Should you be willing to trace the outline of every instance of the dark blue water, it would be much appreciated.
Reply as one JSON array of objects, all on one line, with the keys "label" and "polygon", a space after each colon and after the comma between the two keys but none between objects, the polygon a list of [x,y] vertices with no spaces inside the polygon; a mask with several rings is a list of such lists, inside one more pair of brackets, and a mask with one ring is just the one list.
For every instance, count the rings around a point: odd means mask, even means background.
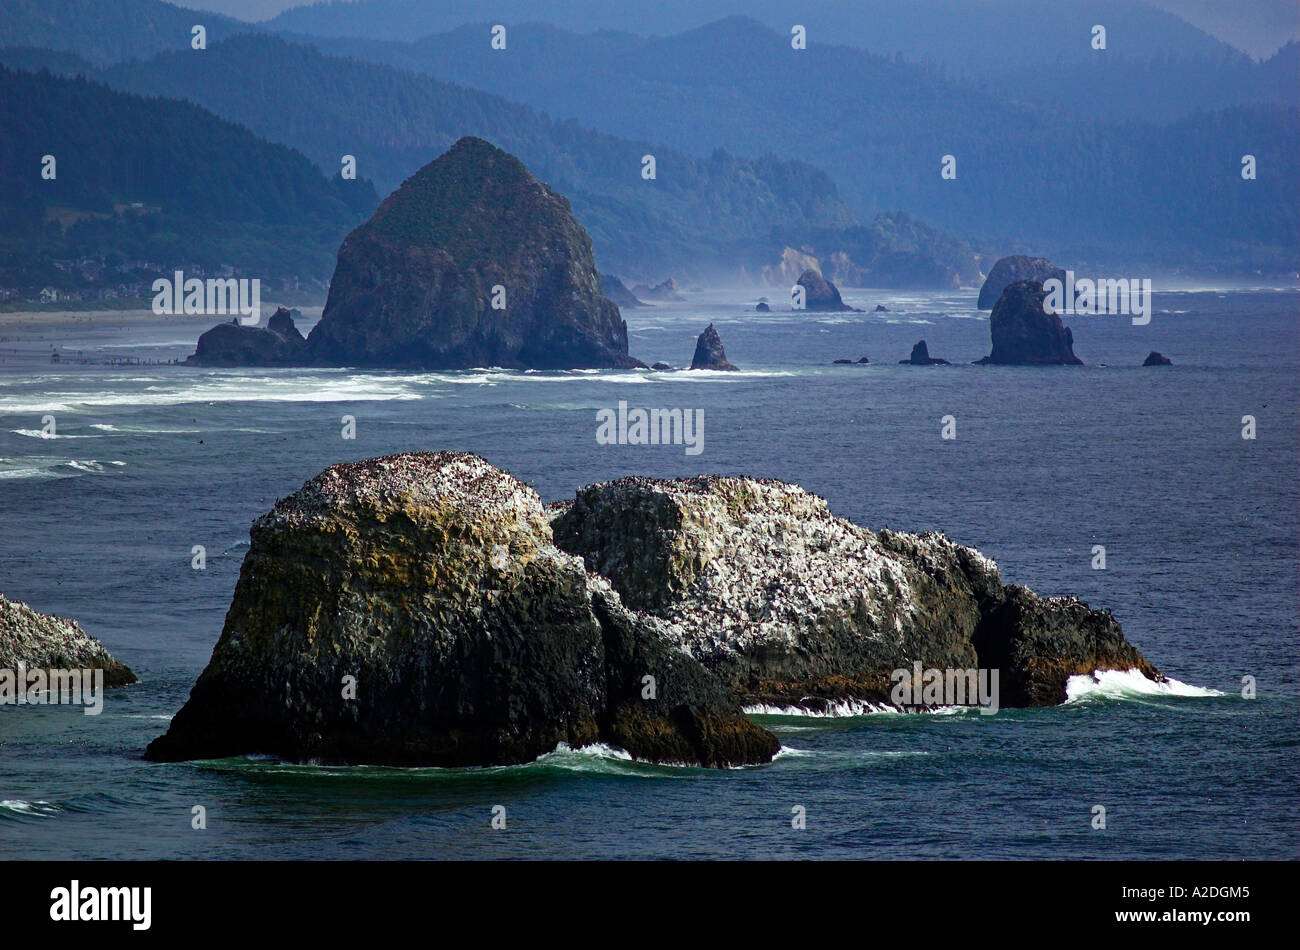
[{"label": "dark blue water", "polygon": [[[988,317],[972,311],[974,294],[848,294],[858,306],[886,303],[891,313],[830,316],[742,313],[746,293],[626,314],[637,357],[687,363],[698,331],[713,320],[741,374],[467,372],[436,374],[197,370],[180,367],[61,366],[10,356],[0,365],[0,591],[44,611],[75,617],[142,677],[142,684],[113,693],[99,718],[67,707],[0,708],[0,840],[12,857],[493,857],[1236,858],[1295,857],[1300,846],[1297,632],[1300,627],[1300,338],[1296,292],[1159,293],[1150,326],[1102,316],[1071,318],[1084,368],[971,367],[988,349]],[[1114,612],[1131,640],[1163,671],[1203,695],[1145,695],[1116,687],[1054,709],[979,714],[765,719],[787,748],[771,766],[725,772],[635,764],[608,750],[560,751],[526,767],[474,770],[323,768],[249,759],[157,766],[138,757],[184,700],[218,636],[254,518],[329,463],[406,450],[472,450],[557,499],[584,483],[629,474],[747,473],[795,481],[827,498],[834,512],[872,528],[938,529],[998,560],[1005,578],[1045,594],[1072,593]],[[2,347],[171,358],[191,351],[194,329],[164,324],[121,330],[7,331]],[[705,410],[705,452],[688,457],[680,446],[598,446],[595,411],[628,405]],[[897,366],[918,338],[953,367]],[[1173,358],[1173,368],[1139,368],[1152,348]],[[56,416],[58,440],[38,438],[43,414]],[[506,806],[508,830],[491,830],[491,808]],[[208,550],[206,571],[189,567],[194,544]],[[1106,546],[1107,570],[1091,569],[1093,544]],[[192,806],[207,808],[208,829],[191,829]],[[342,415],[356,417],[356,440],[340,438]],[[1257,678],[1258,699],[1240,698],[1244,675]],[[957,439],[939,438],[944,415],[956,418]],[[1243,415],[1256,417],[1257,439],[1241,439]],[[832,359],[864,355],[871,366],[831,366]],[[806,808],[807,829],[791,829],[792,807]],[[1107,808],[1106,830],[1092,829],[1094,805]]]}]

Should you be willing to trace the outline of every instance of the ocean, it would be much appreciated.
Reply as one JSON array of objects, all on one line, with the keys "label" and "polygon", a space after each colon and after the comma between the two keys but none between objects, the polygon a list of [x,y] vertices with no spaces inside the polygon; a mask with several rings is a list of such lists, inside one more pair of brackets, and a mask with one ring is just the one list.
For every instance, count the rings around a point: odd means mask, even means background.
[{"label": "ocean", "polygon": [[[625,312],[633,356],[687,366],[699,331],[714,322],[738,373],[473,371],[428,373],[199,369],[176,365],[52,364],[45,353],[166,360],[190,354],[199,330],[171,322],[0,330],[0,591],[41,611],[75,618],[142,678],[140,684],[110,693],[100,717],[70,707],[0,707],[0,838],[6,858],[448,858],[1223,859],[1295,858],[1300,851],[1300,729],[1296,634],[1300,626],[1300,295],[1293,289],[1159,291],[1147,327],[1118,316],[1070,316],[1082,368],[970,366],[989,351],[988,315],[974,310],[975,292],[844,291],[848,303],[889,312],[754,314],[751,292],[694,294],[687,302]],[[625,475],[745,474],[790,480],[826,498],[833,512],[872,529],[939,530],[997,560],[1005,579],[1046,595],[1071,593],[1116,615],[1132,643],[1176,683],[1161,690],[1122,674],[1078,684],[1069,703],[1044,710],[762,718],[784,747],[771,765],[724,771],[636,763],[614,748],[560,749],[528,765],[474,770],[304,766],[261,757],[175,764],[145,763],[140,755],[184,701],[218,638],[254,518],[331,463],[408,450],[471,450],[534,486],[545,500],[570,497],[579,485]],[[627,407],[703,410],[703,452],[690,456],[681,445],[598,445],[596,413]],[[898,366],[919,338],[953,366]],[[1141,368],[1150,349],[1172,357],[1173,367]],[[191,569],[193,546],[205,547],[206,569]],[[491,827],[495,805],[506,808],[505,830]],[[55,417],[56,438],[41,438],[45,415]],[[1093,569],[1094,545],[1105,547],[1106,569]],[[1243,439],[1243,416],[1255,418],[1255,439]],[[1243,677],[1254,677],[1256,698],[1243,698]],[[204,808],[206,829],[193,828],[195,805]],[[870,365],[832,365],[866,355]]]}]

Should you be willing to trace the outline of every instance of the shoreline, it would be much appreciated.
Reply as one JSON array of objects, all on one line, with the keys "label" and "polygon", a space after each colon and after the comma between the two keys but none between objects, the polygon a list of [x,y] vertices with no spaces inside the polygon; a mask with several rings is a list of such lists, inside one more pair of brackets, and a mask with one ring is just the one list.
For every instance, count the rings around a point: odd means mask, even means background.
[{"label": "shoreline", "polygon": [[[136,309],[79,311],[75,310],[45,311],[16,311],[0,312],[0,332],[21,330],[25,331],[87,327],[118,327],[173,323],[187,328],[198,327],[205,329],[231,319],[232,315],[192,314],[158,314],[147,308]],[[319,318],[322,307],[298,307],[306,320],[313,320]],[[271,315],[279,304],[268,302],[262,306],[263,321]]]}]

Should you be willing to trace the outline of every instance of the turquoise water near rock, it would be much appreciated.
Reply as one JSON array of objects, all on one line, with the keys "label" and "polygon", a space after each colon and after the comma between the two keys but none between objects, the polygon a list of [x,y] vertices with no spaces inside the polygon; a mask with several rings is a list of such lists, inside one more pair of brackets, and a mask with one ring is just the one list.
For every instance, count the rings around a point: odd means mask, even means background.
[{"label": "turquoise water near rock", "polygon": [[[634,356],[687,366],[699,331],[713,321],[739,373],[477,371],[419,374],[58,365],[9,353],[0,364],[0,591],[41,611],[74,617],[141,676],[141,684],[111,693],[101,717],[68,707],[0,707],[0,838],[11,857],[536,858],[1288,858],[1300,847],[1297,570],[1300,566],[1300,296],[1293,291],[1159,292],[1149,327],[1108,316],[1070,317],[1083,368],[972,367],[989,349],[987,314],[974,311],[975,292],[844,291],[848,303],[889,313],[832,314],[744,313],[750,293],[696,295],[687,303],[625,312]],[[998,560],[1005,578],[1045,594],[1071,593],[1115,613],[1130,640],[1192,695],[1142,692],[1112,680],[1060,708],[942,715],[879,714],[835,719],[764,717],[786,748],[772,765],[724,772],[636,763],[609,749],[561,750],[527,766],[474,770],[331,768],[257,758],[160,765],[139,758],[183,701],[218,637],[254,518],[331,462],[415,449],[473,450],[557,500],[582,484],[632,473],[668,477],[710,472],[781,477],[825,496],[834,512],[873,529],[940,530]],[[160,321],[126,330],[4,330],[0,348],[41,355],[50,349],[162,359],[189,354],[196,329]],[[705,448],[597,444],[597,410],[629,407],[703,409]],[[898,366],[919,338],[954,366]],[[1173,358],[1173,367],[1140,368],[1150,349]],[[190,569],[192,546],[206,546],[207,570]],[[58,439],[40,438],[43,415],[56,416]],[[492,806],[506,806],[507,830],[491,829]],[[1241,698],[1243,676],[1256,677],[1259,698]],[[1258,437],[1242,440],[1242,416],[1255,416]],[[193,806],[206,808],[207,830],[191,829]],[[342,416],[355,416],[356,439],[341,439]],[[1091,569],[1096,544],[1106,546],[1106,570]],[[1106,807],[1106,830],[1093,829],[1093,806]],[[941,439],[942,417],[953,416],[957,438]],[[806,809],[807,829],[790,827],[795,806]],[[831,365],[867,355],[871,365]]]}]

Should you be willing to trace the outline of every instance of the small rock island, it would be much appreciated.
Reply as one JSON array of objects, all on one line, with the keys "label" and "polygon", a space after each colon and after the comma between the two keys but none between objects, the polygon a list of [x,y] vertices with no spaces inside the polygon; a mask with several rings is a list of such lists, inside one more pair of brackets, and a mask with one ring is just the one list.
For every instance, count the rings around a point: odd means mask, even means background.
[{"label": "small rock island", "polygon": [[695,370],[707,369],[712,370],[735,371],[739,369],[727,360],[726,353],[719,335],[711,322],[699,336],[690,369]]},{"label": "small rock island", "polygon": [[642,760],[722,767],[769,762],[780,748],[775,735],[745,716],[744,708],[825,711],[843,703],[891,703],[891,672],[914,666],[998,669],[1001,708],[1064,703],[1068,678],[1101,670],[1136,670],[1158,682],[1164,677],[1126,640],[1116,619],[1071,597],[1045,597],[1002,581],[997,564],[936,533],[873,532],[832,515],[825,501],[795,485],[762,478],[704,476],[682,479],[623,478],[581,488],[572,500],[543,506],[534,490],[473,454],[441,452],[404,454],[330,466],[255,522],[233,599],[211,660],[165,734],[148,745],[146,758],[167,761],[266,753],[297,761],[452,766],[522,763],[556,748],[604,741]]}]

